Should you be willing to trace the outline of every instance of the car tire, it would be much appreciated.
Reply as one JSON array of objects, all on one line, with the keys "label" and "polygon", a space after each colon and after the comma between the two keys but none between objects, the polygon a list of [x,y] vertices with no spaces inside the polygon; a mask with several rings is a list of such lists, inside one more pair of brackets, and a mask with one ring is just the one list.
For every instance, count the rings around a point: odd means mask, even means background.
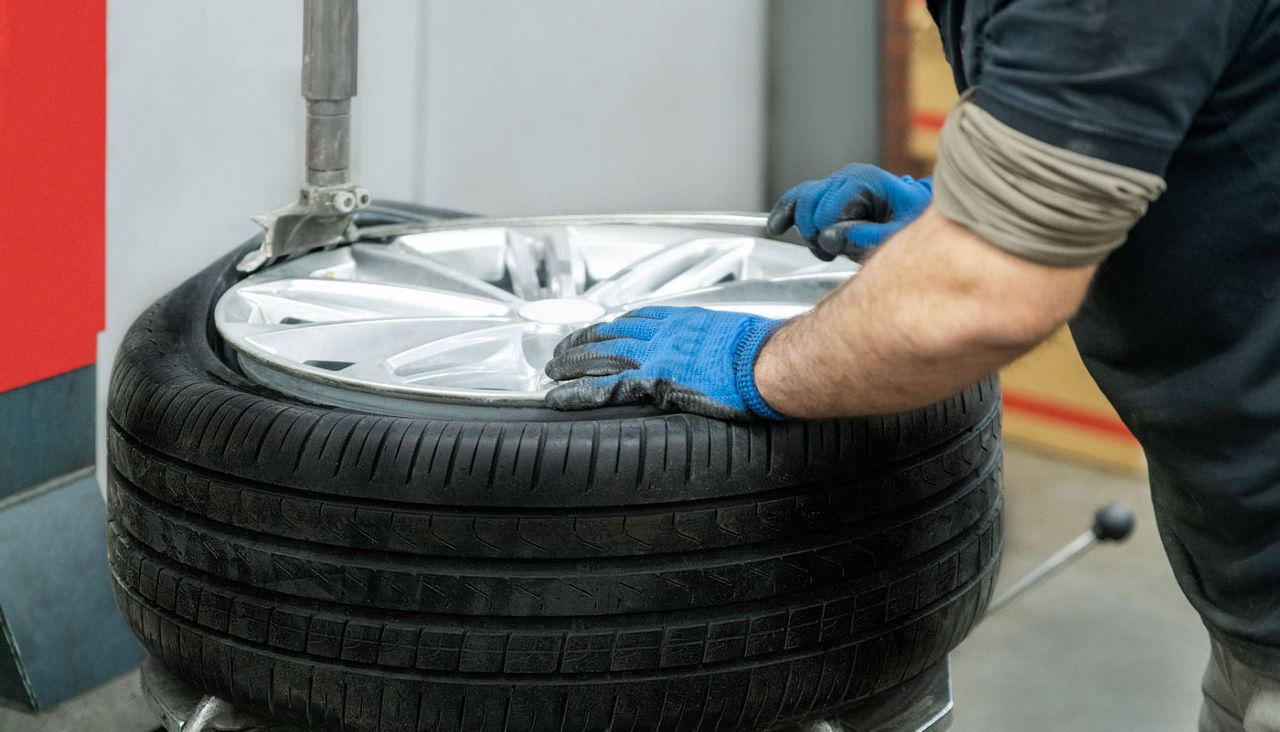
[{"label": "car tire", "polygon": [[[272,391],[246,378],[210,323],[213,303],[237,278],[235,264],[253,242],[219,260],[156,303],[131,326],[116,360],[109,391],[109,557],[118,605],[150,653],[182,678],[235,704],[283,721],[333,730],[749,730],[774,728],[838,711],[936,666],[981,617],[992,592],[1001,551],[1000,397],[994,377],[920,410],[863,419],[737,424],[639,407],[566,414],[535,408],[440,403],[412,416],[316,405]],[[423,212],[384,205],[364,219],[388,222],[420,218]]]}]

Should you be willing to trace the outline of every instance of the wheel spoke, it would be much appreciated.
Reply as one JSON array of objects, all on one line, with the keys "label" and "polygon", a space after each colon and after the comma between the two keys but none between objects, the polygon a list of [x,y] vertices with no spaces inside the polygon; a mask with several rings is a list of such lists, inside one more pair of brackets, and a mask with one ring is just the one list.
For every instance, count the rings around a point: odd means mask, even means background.
[{"label": "wheel spoke", "polygon": [[495,227],[454,230],[445,235],[427,233],[397,238],[388,246],[393,249],[424,257],[447,269],[468,274],[488,282],[494,282],[502,279],[504,265],[505,235],[506,229]]},{"label": "wheel spoke", "polygon": [[271,354],[305,365],[317,366],[329,371],[342,371],[344,376],[353,376],[356,372],[347,370],[352,366],[376,363],[424,344],[445,339],[454,335],[499,326],[511,326],[511,318],[460,318],[454,317],[426,318],[387,318],[286,326],[244,337],[244,341]]},{"label": "wheel spoke", "polygon": [[539,265],[541,240],[514,229],[508,229],[505,236],[504,266],[515,295],[527,301],[537,300],[543,298],[543,290],[539,277]]},{"label": "wheel spoke", "polygon": [[576,227],[566,227],[546,235],[546,244],[543,255],[548,279],[549,297],[564,298],[577,296],[586,289],[587,275],[587,266],[581,234]]},{"label": "wheel spoke", "polygon": [[596,285],[585,293],[585,297],[609,306],[617,306],[648,296],[660,296],[684,290],[705,287],[727,278],[739,279],[746,275],[747,262],[755,239],[734,237],[716,237],[688,240],[667,247],[628,266],[611,278]]},{"label": "wheel spoke", "polygon": [[772,317],[790,317],[804,312],[849,278],[847,272],[824,272],[782,277],[765,280],[744,280],[728,282],[699,289],[654,297],[647,297],[625,305],[629,309],[658,305],[681,306],[698,306],[710,309],[745,312]]},{"label": "wheel spoke", "polygon": [[558,329],[540,329],[527,333],[523,341],[524,357],[533,369],[528,382],[523,387],[531,391],[539,391],[549,387],[554,382],[544,374],[545,365],[550,361],[553,356],[555,346],[572,331],[572,326]]},{"label": "wheel spoke", "polygon": [[517,306],[524,302],[522,298],[476,277],[439,263],[407,246],[389,245],[358,244],[351,247],[351,257],[366,278],[378,280],[389,280],[404,285],[445,291],[482,298]]},{"label": "wheel spoke", "polygon": [[739,244],[714,247],[703,261],[683,271],[653,291],[653,296],[660,296],[707,287],[727,279],[740,280],[748,276],[748,258],[754,245],[754,240],[746,239]]},{"label": "wheel spoke", "polygon": [[242,322],[227,321],[218,323],[218,329],[224,339],[231,340],[248,339],[262,334],[275,332],[287,327],[276,323]]},{"label": "wheel spoke", "polygon": [[461,388],[500,389],[534,389],[542,378],[542,369],[563,333],[525,323],[494,326],[458,333],[410,348],[381,359],[387,370],[401,383],[420,385],[442,383]]},{"label": "wheel spoke", "polygon": [[302,293],[300,288],[291,288],[286,285],[277,289],[242,290],[240,294],[243,302],[251,311],[249,316],[250,322],[289,324],[344,321],[366,319],[389,315],[380,303],[367,303],[360,300],[324,302],[322,297],[312,301]]},{"label": "wheel spoke", "polygon": [[295,324],[317,322],[332,322],[378,318],[459,316],[466,317],[498,317],[512,314],[511,304],[487,298],[430,288],[340,279],[280,279],[238,289],[239,306],[248,310],[241,315],[248,322]]}]

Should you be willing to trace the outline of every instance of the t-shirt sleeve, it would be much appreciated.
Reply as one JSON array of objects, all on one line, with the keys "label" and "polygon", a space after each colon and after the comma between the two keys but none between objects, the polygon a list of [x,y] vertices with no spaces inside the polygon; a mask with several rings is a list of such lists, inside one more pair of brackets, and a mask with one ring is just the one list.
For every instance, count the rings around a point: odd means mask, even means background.
[{"label": "t-shirt sleeve", "polygon": [[[1257,3],[1239,0],[1012,0],[982,20],[964,51],[968,80],[976,89],[973,102],[1008,126],[1050,145],[1162,176],[1173,152],[1213,90],[1257,12]],[[997,4],[998,0],[969,0]]]}]

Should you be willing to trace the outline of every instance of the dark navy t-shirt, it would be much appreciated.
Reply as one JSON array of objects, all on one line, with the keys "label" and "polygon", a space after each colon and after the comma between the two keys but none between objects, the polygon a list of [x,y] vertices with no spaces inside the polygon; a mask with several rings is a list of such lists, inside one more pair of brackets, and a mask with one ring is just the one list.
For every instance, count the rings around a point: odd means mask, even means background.
[{"label": "dark navy t-shirt", "polygon": [[1280,679],[1280,0],[929,0],[960,88],[976,87],[975,102],[1012,128],[1057,146],[1161,175],[1169,188],[1102,265],[1071,330],[1094,377],[1143,446],[1150,465],[1153,498],[1160,532],[1179,583],[1214,635],[1245,663]]}]

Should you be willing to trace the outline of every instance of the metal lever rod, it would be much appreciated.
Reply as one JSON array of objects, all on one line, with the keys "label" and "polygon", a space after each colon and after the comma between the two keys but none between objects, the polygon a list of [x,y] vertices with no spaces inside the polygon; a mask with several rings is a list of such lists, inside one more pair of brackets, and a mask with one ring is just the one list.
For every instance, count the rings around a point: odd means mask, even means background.
[{"label": "metal lever rod", "polygon": [[469,217],[439,221],[382,225],[359,228],[358,240],[373,240],[424,233],[489,226],[499,227],[574,226],[620,224],[636,225],[679,226],[715,228],[723,227],[764,228],[768,217],[768,213],[731,211],[658,211],[654,212],[632,212],[540,215],[512,217]]},{"label": "metal lever rod", "polygon": [[213,695],[206,695],[199,702],[189,718],[180,726],[180,732],[207,732],[212,729],[216,718],[225,712],[233,709],[229,703]]},{"label": "metal lever rod", "polygon": [[1034,569],[1025,575],[989,605],[985,617],[989,617],[1018,599],[1032,589],[1043,583],[1101,542],[1121,542],[1131,534],[1134,524],[1134,514],[1130,509],[1120,503],[1111,503],[1101,508],[1095,513],[1093,526],[1051,556]]},{"label": "metal lever rod", "polygon": [[997,612],[1022,596],[1036,586],[1046,581],[1097,544],[1097,538],[1091,530],[1083,533],[1023,577],[990,604],[986,612],[988,616]]}]

